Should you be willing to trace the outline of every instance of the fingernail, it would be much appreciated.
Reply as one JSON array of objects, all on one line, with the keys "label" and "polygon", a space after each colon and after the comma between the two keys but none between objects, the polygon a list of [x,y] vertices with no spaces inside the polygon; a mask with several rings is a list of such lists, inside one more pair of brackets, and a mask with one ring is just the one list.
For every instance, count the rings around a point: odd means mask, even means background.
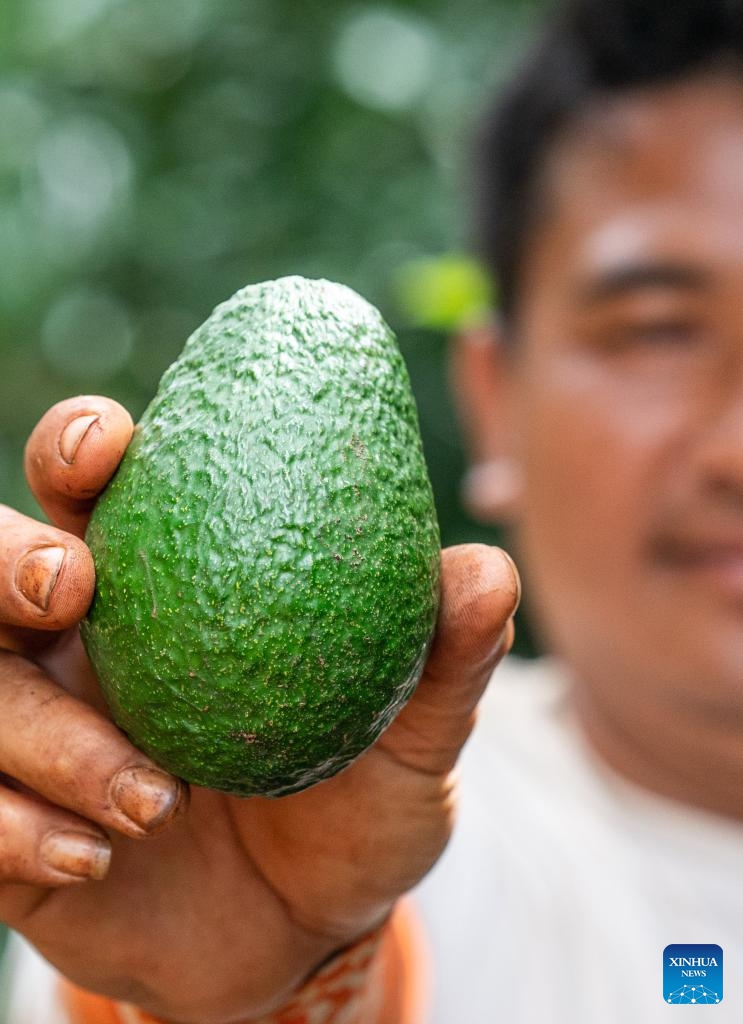
[{"label": "fingernail", "polygon": [[498,660],[510,653],[515,639],[515,629],[513,619],[510,617],[496,644],[494,653]]},{"label": "fingernail", "polygon": [[172,817],[181,801],[184,791],[182,784],[171,776],[157,769],[143,766],[124,768],[114,776],[110,789],[112,804],[139,829],[149,833],[154,832]]},{"label": "fingernail", "polygon": [[52,869],[76,878],[103,879],[108,871],[111,855],[110,845],[103,839],[83,832],[67,831],[56,831],[46,835],[42,841],[40,849],[40,855],[43,862]]},{"label": "fingernail", "polygon": [[84,438],[92,426],[99,418],[99,414],[90,414],[73,419],[64,429],[59,439],[59,451],[64,461],[70,465],[74,463],[77,452]]},{"label": "fingernail", "polygon": [[515,605],[512,613],[513,615],[520,606],[522,595],[522,585],[519,571],[514,561],[508,553],[503,551],[511,569],[514,580],[516,595]]},{"label": "fingernail", "polygon": [[52,595],[59,576],[66,553],[66,548],[59,546],[45,546],[31,550],[24,555],[18,564],[16,571],[16,587],[28,601],[44,612],[48,610]]}]

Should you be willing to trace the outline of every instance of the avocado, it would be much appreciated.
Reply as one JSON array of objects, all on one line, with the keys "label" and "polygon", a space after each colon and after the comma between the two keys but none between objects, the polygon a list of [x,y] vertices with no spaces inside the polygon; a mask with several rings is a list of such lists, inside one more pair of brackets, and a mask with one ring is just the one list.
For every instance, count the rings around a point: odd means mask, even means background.
[{"label": "avocado", "polygon": [[434,629],[439,593],[439,531],[407,372],[393,335],[376,309],[346,286],[294,276],[246,287],[215,309],[164,375],[115,476],[94,509],[86,537],[97,571],[96,593],[81,634],[116,722],[157,764],[190,782],[240,795],[282,795],[303,789],[338,772],[375,741],[407,700],[419,679]]}]

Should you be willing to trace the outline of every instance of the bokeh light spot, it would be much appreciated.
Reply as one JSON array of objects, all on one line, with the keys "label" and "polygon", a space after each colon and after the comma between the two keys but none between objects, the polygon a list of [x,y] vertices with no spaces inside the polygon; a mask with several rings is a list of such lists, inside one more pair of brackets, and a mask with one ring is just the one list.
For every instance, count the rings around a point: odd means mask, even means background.
[{"label": "bokeh light spot", "polygon": [[83,226],[92,226],[107,216],[126,195],[132,172],[132,162],[127,146],[120,134],[105,121],[94,117],[74,116],[53,125],[40,139],[37,163],[43,198],[48,214],[53,218]]},{"label": "bokeh light spot", "polygon": [[125,306],[114,296],[107,292],[86,287],[78,287],[65,292],[51,307],[42,326],[41,338],[43,352],[53,370],[69,381],[105,382],[113,377],[126,366],[132,351],[134,334],[131,318]]},{"label": "bokeh light spot", "polygon": [[9,81],[0,83],[0,170],[21,170],[33,155],[35,145],[44,125],[45,113],[43,106],[31,91],[19,84]]},{"label": "bokeh light spot", "polygon": [[24,0],[23,39],[29,50],[42,51],[65,45],[76,38],[109,7],[115,0],[34,0]]},{"label": "bokeh light spot", "polygon": [[150,0],[130,0],[120,5],[111,21],[111,33],[125,43],[125,48],[156,56],[170,55],[190,49],[199,40],[203,26],[205,5],[202,0],[170,0],[154,3]]},{"label": "bokeh light spot", "polygon": [[417,102],[423,95],[434,73],[438,41],[433,27],[423,19],[390,7],[369,7],[363,9],[347,20],[338,37],[334,54],[334,69],[340,87],[356,101],[370,108],[388,111],[405,110]]}]

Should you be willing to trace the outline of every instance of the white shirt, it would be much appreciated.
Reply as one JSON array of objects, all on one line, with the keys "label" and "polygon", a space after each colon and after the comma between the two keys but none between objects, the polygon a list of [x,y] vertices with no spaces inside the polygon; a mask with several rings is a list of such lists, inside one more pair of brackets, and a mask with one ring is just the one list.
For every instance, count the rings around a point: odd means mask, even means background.
[{"label": "white shirt", "polygon": [[568,684],[555,665],[547,661],[528,663],[512,659],[498,669],[484,701],[478,725],[461,761],[461,812],[453,840],[438,865],[417,892],[434,958],[433,1024],[670,1024],[698,1013],[663,1001],[663,950],[674,943],[718,943],[724,952],[723,1002],[704,1009],[705,1024],[739,1024],[743,1019],[743,824],[648,793],[613,774],[585,743],[566,698]]}]

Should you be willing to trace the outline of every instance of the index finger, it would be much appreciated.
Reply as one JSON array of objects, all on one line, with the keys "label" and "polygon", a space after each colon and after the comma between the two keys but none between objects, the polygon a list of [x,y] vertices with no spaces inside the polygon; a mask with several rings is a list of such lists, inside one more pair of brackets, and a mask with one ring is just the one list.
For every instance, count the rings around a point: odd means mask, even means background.
[{"label": "index finger", "polygon": [[29,438],[25,453],[25,472],[32,492],[52,523],[79,537],[83,537],[96,500],[115,472],[128,445],[134,428],[130,414],[118,403],[102,396],[80,396],[57,403],[43,416]]},{"label": "index finger", "polygon": [[151,835],[165,827],[185,805],[188,787],[155,764],[132,745],[124,734],[110,721],[93,708],[68,693],[35,665],[12,654],[4,653],[0,655],[0,720],[2,724],[2,746],[0,750],[0,771],[58,807],[63,807],[101,826],[136,838]]}]

